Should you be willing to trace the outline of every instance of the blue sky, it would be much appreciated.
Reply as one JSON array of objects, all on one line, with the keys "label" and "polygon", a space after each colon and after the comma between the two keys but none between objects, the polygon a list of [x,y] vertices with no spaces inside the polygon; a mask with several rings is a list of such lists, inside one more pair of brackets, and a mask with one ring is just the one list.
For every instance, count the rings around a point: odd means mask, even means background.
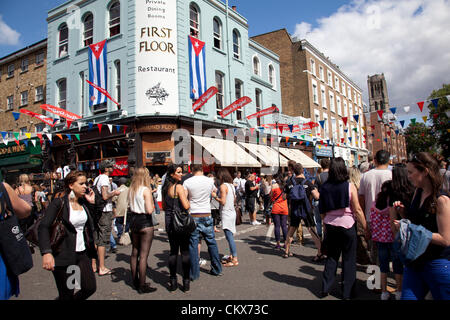
[{"label": "blue sky", "polygon": [[[296,22],[305,21],[314,24],[317,18],[328,15],[336,11],[342,5],[350,1],[332,0],[311,1],[295,0],[283,0],[279,1],[267,0],[229,0],[229,7],[236,5],[238,12],[248,19],[250,30],[250,36],[264,33],[283,28],[285,28],[291,33],[295,31]],[[22,48],[39,41],[47,37],[47,24],[46,20],[48,11],[68,1],[64,0],[0,0],[0,15],[4,23],[20,34],[19,39],[17,44],[5,44],[0,41],[0,57],[5,56]],[[32,10],[21,10],[24,8],[36,8]]]},{"label": "blue sky", "polygon": [[[441,88],[443,84],[450,82],[450,42],[442,39],[450,39],[450,0],[263,0],[229,0],[229,7],[236,5],[238,12],[248,19],[249,27],[249,35],[252,36],[284,28],[292,35],[302,39],[306,39],[322,52],[362,89],[364,102],[368,103],[367,86],[367,75],[385,73],[391,107],[397,107],[400,118],[410,119],[413,113],[419,119],[428,113],[426,107],[423,114],[418,113],[417,102],[426,100],[432,90]],[[46,18],[49,10],[67,2],[67,0],[0,0],[0,58],[48,37]],[[402,112],[404,106],[411,106],[411,113],[402,115]]]}]

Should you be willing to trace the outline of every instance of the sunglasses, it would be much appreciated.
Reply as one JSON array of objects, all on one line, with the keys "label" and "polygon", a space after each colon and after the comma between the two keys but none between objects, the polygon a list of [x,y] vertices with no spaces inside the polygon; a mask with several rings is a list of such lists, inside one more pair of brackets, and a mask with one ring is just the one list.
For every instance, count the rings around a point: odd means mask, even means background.
[{"label": "sunglasses", "polygon": [[424,165],[423,161],[418,158],[416,154],[415,154],[410,158],[409,162],[413,162],[417,163],[421,165]]}]

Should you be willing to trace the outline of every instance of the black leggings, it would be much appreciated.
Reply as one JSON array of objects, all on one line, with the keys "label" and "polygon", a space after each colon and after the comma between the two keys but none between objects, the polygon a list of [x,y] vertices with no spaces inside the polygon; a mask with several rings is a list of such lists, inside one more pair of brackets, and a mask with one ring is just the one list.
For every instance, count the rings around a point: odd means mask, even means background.
[{"label": "black leggings", "polygon": [[154,227],[146,227],[137,232],[131,232],[132,248],[131,261],[130,261],[133,283],[136,287],[145,285],[147,266],[147,262],[154,234]]},{"label": "black leggings", "polygon": [[[92,267],[91,259],[89,259],[85,252],[77,253],[77,260],[76,265],[80,268],[80,273],[79,286],[82,288],[74,295],[74,289],[69,289],[67,281],[69,277],[73,278],[76,273],[71,270],[67,274],[68,266],[59,267],[55,267],[53,273],[58,290],[59,294],[59,300],[84,300],[94,294],[96,290],[96,281],[94,273]],[[69,284],[74,284],[74,281],[69,281]]]},{"label": "black leggings", "polygon": [[170,247],[169,264],[170,278],[176,278],[177,266],[178,256],[178,252],[180,251],[182,259],[183,279],[190,279],[190,256],[189,252],[190,236],[179,236],[169,231],[168,235]]}]

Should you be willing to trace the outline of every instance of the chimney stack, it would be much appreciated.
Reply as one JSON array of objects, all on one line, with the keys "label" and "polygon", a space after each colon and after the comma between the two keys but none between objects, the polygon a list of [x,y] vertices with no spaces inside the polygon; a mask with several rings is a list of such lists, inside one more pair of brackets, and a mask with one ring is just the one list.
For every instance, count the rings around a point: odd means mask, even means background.
[{"label": "chimney stack", "polygon": [[236,10],[236,6],[232,6],[232,8],[235,12]]}]

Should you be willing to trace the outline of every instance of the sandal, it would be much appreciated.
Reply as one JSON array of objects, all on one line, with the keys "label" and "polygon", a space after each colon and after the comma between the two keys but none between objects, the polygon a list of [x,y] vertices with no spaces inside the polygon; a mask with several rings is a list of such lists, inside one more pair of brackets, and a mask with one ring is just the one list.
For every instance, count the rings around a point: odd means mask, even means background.
[{"label": "sandal", "polygon": [[238,260],[236,259],[234,259],[230,261],[223,265],[225,267],[231,267],[238,266],[239,264]]},{"label": "sandal", "polygon": [[113,274],[112,270],[108,269],[104,269],[107,271],[103,273],[100,273],[100,269],[98,272],[99,277],[100,276],[111,275]]},{"label": "sandal", "polygon": [[293,257],[293,255],[290,251],[289,253],[285,253],[283,256],[283,258]]},{"label": "sandal", "polygon": [[321,254],[322,255],[317,255],[311,260],[314,262],[320,262],[326,259],[325,255]]}]

